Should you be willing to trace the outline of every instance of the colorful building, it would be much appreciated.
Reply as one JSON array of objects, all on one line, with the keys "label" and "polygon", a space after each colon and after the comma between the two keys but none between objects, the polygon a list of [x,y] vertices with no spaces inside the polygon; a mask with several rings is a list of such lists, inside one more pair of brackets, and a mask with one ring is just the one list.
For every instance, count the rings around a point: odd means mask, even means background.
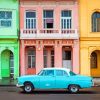
[{"label": "colorful building", "polygon": [[32,0],[20,0],[20,71],[21,75],[30,74],[34,74],[39,72],[42,68],[47,67],[63,67],[68,68],[72,70],[77,73],[79,73],[79,41],[78,15],[78,0]]},{"label": "colorful building", "polygon": [[0,79],[7,78],[14,79],[19,76],[19,47],[18,36],[19,32],[18,34],[19,27],[18,12],[19,14],[18,9],[18,0],[0,0]]},{"label": "colorful building", "polygon": [[96,77],[100,77],[100,0],[79,0],[80,10],[80,17],[79,15],[80,19],[80,73],[82,74],[91,76]]}]

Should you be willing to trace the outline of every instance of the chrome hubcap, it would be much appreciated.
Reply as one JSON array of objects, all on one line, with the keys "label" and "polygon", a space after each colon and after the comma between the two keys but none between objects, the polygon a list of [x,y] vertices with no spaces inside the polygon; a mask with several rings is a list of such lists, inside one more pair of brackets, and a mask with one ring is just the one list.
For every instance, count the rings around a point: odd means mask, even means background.
[{"label": "chrome hubcap", "polygon": [[31,91],[31,87],[32,86],[29,85],[25,86],[25,90],[26,92],[30,92]]},{"label": "chrome hubcap", "polygon": [[71,87],[71,90],[72,92],[76,92],[78,90],[77,87]]}]

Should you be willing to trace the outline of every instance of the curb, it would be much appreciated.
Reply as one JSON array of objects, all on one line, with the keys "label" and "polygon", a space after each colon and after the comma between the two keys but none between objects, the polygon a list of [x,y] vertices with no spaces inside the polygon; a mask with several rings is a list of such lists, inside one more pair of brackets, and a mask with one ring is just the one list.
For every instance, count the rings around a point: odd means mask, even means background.
[{"label": "curb", "polygon": [[16,85],[8,85],[10,84],[6,85],[0,84],[0,87],[16,87]]}]

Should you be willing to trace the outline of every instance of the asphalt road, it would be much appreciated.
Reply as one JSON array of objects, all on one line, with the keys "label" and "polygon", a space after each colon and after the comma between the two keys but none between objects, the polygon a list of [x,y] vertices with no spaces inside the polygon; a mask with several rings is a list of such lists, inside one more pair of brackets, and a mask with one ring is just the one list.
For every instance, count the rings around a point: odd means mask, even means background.
[{"label": "asphalt road", "polygon": [[24,93],[19,89],[15,87],[0,87],[0,100],[100,100],[100,87],[93,87],[95,88],[81,90],[78,94],[71,94],[67,91],[62,91],[64,90],[58,91],[36,91],[29,94]]}]

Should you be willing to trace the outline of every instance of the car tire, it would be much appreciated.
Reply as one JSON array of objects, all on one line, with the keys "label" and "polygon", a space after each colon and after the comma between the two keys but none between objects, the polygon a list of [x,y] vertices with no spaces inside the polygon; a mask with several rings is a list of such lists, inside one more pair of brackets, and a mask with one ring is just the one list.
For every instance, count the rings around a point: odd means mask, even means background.
[{"label": "car tire", "polygon": [[68,88],[69,92],[72,93],[77,93],[79,90],[79,86],[77,85],[70,85]]},{"label": "car tire", "polygon": [[33,85],[30,83],[25,83],[23,88],[24,90],[24,92],[29,93],[31,93],[33,90]]}]

